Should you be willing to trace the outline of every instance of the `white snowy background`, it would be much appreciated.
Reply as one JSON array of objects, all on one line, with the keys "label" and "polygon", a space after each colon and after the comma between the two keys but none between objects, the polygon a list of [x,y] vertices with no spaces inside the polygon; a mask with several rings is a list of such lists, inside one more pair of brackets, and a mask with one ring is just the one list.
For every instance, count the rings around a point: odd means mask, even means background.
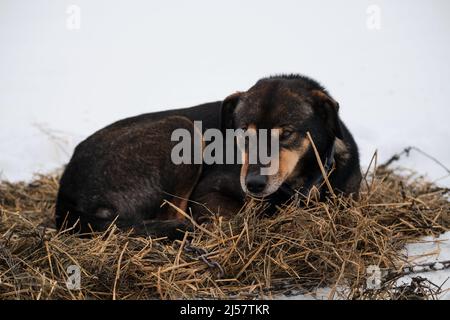
[{"label": "white snowy background", "polygon": [[[247,89],[263,76],[280,73],[303,73],[321,81],[341,105],[341,115],[353,133],[359,145],[363,165],[367,165],[374,151],[378,149],[380,162],[409,145],[419,147],[450,167],[449,93],[450,89],[450,2],[446,0],[393,0],[245,1],[220,1],[194,0],[186,1],[14,0],[0,0],[0,179],[14,181],[31,179],[34,173],[46,173],[65,165],[77,143],[96,130],[118,119],[142,113],[197,104],[222,99],[234,91]],[[414,152],[400,163],[446,186],[450,186],[450,178],[444,170],[422,155]],[[80,9],[80,29],[72,29],[68,10],[72,4]],[[379,28],[372,28],[370,23],[374,8],[379,11]],[[431,275],[436,282],[444,281],[450,274],[443,271]],[[416,246],[411,249],[412,254],[425,253],[429,246]],[[449,241],[446,248],[440,258],[449,258]],[[450,238],[449,232],[442,239]]]}]

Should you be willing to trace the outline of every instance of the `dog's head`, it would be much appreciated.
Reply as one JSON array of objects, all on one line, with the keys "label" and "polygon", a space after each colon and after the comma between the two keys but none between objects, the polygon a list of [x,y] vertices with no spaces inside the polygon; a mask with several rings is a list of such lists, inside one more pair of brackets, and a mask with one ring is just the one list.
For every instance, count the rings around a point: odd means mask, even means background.
[{"label": "dog's head", "polygon": [[271,161],[278,161],[276,174],[262,175],[260,170],[263,165],[259,162],[250,164],[248,160],[248,148],[243,149],[243,164],[241,170],[241,186],[245,193],[257,197],[265,197],[277,191],[284,183],[295,189],[300,189],[310,175],[317,173],[317,161],[307,132],[309,132],[322,160],[337,138],[342,138],[342,133],[338,116],[338,104],[319,83],[304,76],[291,75],[289,76],[279,76],[262,79],[246,92],[238,92],[226,98],[222,105],[222,128],[227,129],[241,129],[250,134],[254,134],[259,139],[259,129],[267,129],[271,135],[278,135],[279,145],[279,154]]}]

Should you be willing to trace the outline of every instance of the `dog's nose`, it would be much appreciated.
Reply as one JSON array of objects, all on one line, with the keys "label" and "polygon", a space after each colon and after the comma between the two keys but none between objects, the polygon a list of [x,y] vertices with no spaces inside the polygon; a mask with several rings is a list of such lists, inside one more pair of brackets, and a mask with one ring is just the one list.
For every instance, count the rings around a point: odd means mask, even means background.
[{"label": "dog's nose", "polygon": [[267,183],[267,176],[263,175],[248,175],[246,179],[246,185],[249,192],[255,194],[261,193],[265,188]]}]

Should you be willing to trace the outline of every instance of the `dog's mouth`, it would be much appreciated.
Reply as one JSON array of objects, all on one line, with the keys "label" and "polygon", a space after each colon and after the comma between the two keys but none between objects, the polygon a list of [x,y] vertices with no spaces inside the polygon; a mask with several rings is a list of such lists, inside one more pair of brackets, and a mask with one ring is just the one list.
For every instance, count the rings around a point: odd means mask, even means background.
[{"label": "dog's mouth", "polygon": [[259,176],[259,177],[250,179],[246,176],[241,175],[240,181],[241,187],[245,194],[250,197],[260,200],[266,199],[270,199],[274,197],[278,197],[280,194],[291,195],[295,194],[294,189],[285,181],[287,180],[280,177],[269,177],[265,179]]},{"label": "dog's mouth", "polygon": [[253,199],[259,202],[270,203],[275,204],[290,203],[291,200],[294,199],[298,191],[292,187],[292,186],[287,183],[283,183],[276,191],[267,195],[253,195],[249,193],[247,193],[248,196]]},{"label": "dog's mouth", "polygon": [[246,188],[245,187],[244,192],[249,196],[258,200],[269,200],[273,198],[277,198],[281,196],[279,195],[289,196],[289,197],[295,194],[295,190],[288,184],[284,181],[281,185],[277,186],[267,186],[265,190],[263,192],[255,193],[250,191]]}]

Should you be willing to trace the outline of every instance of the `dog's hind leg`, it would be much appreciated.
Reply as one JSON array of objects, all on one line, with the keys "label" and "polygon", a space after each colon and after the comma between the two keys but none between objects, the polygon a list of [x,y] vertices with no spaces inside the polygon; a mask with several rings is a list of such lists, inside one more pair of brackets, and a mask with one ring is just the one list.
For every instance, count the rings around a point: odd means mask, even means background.
[{"label": "dog's hind leg", "polygon": [[[84,233],[105,231],[114,223],[120,229],[129,230],[133,227],[138,234],[164,235],[164,229],[171,233],[179,227],[185,230],[183,221],[185,217],[180,211],[186,212],[188,199],[202,172],[202,164],[189,159],[180,163],[178,158],[172,159],[180,154],[173,151],[176,146],[183,145],[182,154],[197,155],[192,152],[188,153],[189,149],[201,155],[202,137],[192,121],[187,118],[178,116],[171,116],[163,119],[126,127],[114,128],[107,128],[98,132],[80,144],[77,148],[61,179],[55,213],[56,222],[58,229],[71,228],[72,231]],[[176,130],[185,134],[180,141],[174,141],[172,137]],[[180,210],[176,210],[171,206],[161,206],[166,202],[170,202]],[[196,136],[200,141],[191,139]],[[164,220],[173,222],[161,222]]]}]

